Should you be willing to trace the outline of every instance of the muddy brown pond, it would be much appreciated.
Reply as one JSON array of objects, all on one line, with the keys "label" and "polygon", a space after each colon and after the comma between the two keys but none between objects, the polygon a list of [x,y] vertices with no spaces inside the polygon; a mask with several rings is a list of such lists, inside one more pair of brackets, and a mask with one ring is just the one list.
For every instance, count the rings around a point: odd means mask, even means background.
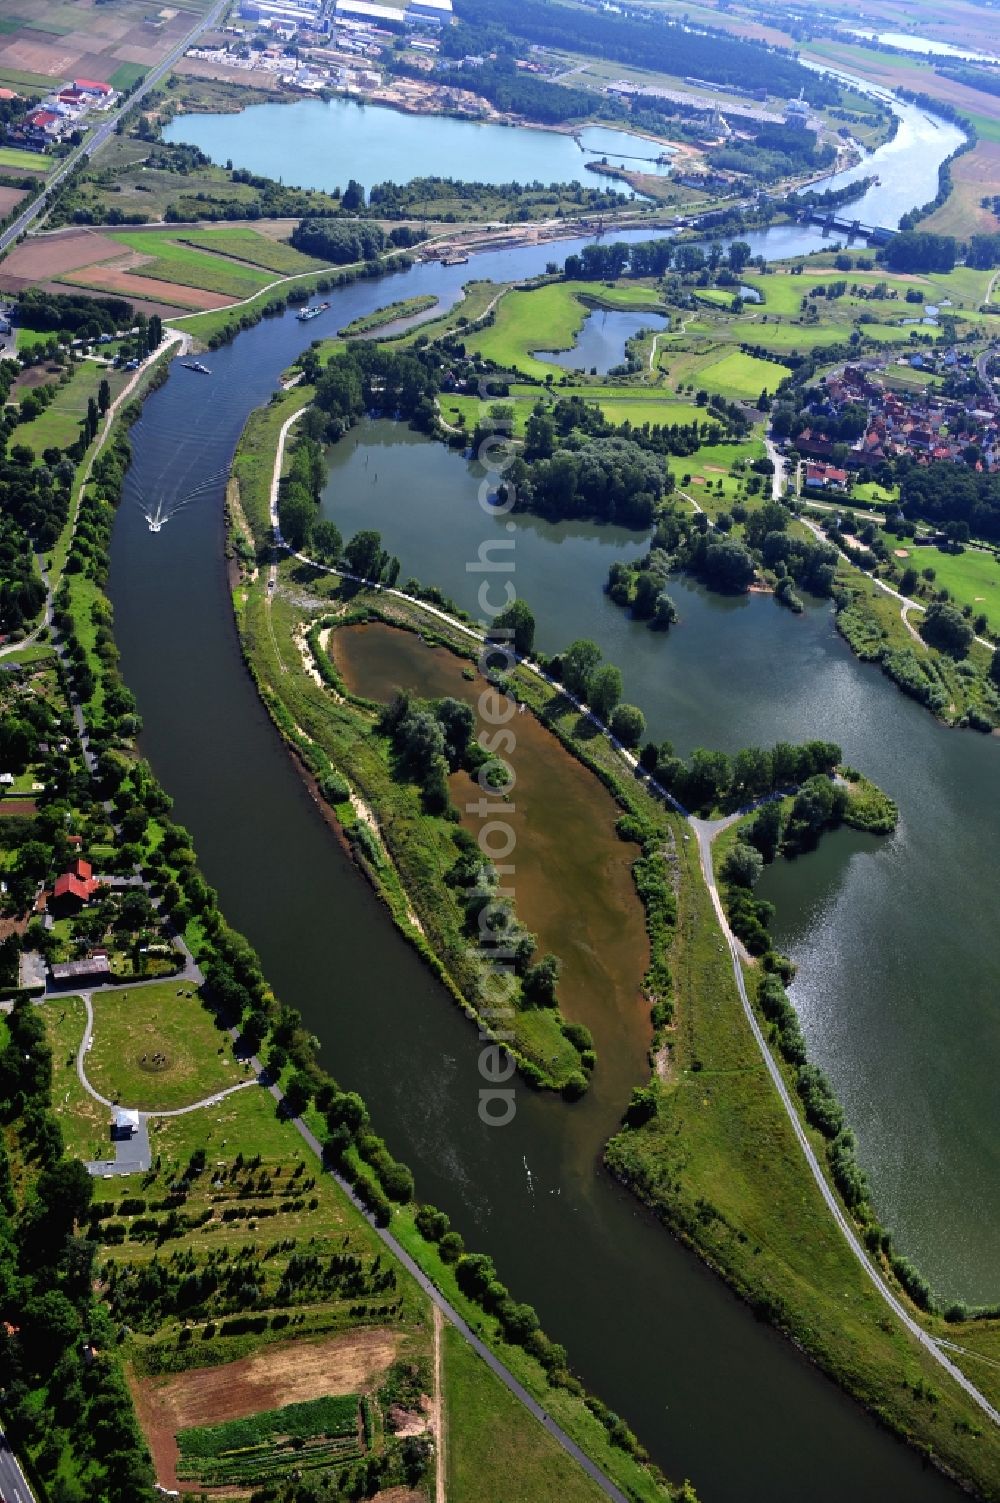
[{"label": "muddy brown pond", "polygon": [[[558,991],[561,1012],[570,1020],[585,1023],[595,1036],[604,1091],[613,1090],[622,1100],[643,1072],[643,1059],[650,1040],[649,1010],[641,991],[649,953],[643,911],[630,871],[638,848],[619,839],[614,826],[621,811],[605,787],[528,711],[511,720],[517,743],[509,758],[516,780],[508,802],[517,842],[513,855],[515,906],[519,917],[539,939],[538,953],[554,952],[563,962]],[[487,684],[480,674],[468,679],[469,662],[445,647],[431,645],[415,632],[377,622],[343,627],[332,633],[329,651],[350,692],[387,704],[398,688],[425,699],[450,696],[475,706]],[[451,794],[464,826],[477,836],[483,822],[467,808],[481,799],[480,787],[462,770],[450,776]]]}]

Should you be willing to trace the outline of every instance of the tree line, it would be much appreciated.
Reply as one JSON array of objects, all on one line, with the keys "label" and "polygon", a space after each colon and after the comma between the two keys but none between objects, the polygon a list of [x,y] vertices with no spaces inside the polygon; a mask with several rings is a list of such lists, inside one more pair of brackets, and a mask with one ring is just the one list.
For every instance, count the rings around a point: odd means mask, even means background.
[{"label": "tree line", "polygon": [[457,0],[455,12],[462,26],[454,40],[446,34],[448,48],[485,55],[498,48],[509,48],[512,37],[572,54],[585,53],[676,76],[692,76],[735,86],[742,92],[764,87],[769,93],[792,97],[802,91],[813,103],[839,104],[840,90],[834,81],[803,67],[791,53],[732,36],[723,31],[696,31],[679,24],[620,14],[546,4],[543,0]]}]

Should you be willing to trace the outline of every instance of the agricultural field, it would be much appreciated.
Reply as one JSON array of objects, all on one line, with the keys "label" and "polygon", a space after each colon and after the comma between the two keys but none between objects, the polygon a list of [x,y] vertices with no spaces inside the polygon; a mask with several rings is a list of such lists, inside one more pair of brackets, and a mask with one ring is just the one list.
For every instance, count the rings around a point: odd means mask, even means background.
[{"label": "agricultural field", "polygon": [[132,275],[217,293],[236,300],[252,296],[275,279],[262,268],[258,268],[198,249],[169,234],[142,231],[113,233],[110,238],[143,258],[142,262],[127,268]]},{"label": "agricultural field", "polygon": [[109,82],[116,88],[127,88],[166,56],[171,49],[188,34],[208,8],[209,0],[184,0],[170,8],[146,4],[141,0],[116,0],[115,5],[81,5],[70,0],[17,0],[0,33],[0,84],[40,92],[77,75]]},{"label": "agricultural field", "polygon": [[290,1470],[304,1471],[359,1458],[364,1451],[360,1397],[355,1394],[322,1397],[214,1425],[202,1425],[181,1430],[176,1434],[179,1454],[177,1477],[206,1487],[254,1485],[284,1477]]},{"label": "agricultural field", "polygon": [[6,168],[20,172],[29,172],[40,175],[46,175],[54,165],[53,159],[36,152],[8,146],[0,146],[0,169]]},{"label": "agricultural field", "polygon": [[282,275],[289,275],[320,269],[323,263],[299,251],[290,245],[248,228],[221,228],[178,233],[177,238],[179,244],[219,255]]},{"label": "agricultural field", "polygon": [[[276,1114],[271,1094],[252,1087],[185,1116],[148,1119],[155,1167],[142,1178],[102,1183],[90,1223],[105,1302],[113,1319],[130,1327],[123,1357],[161,1486],[234,1484],[333,1464],[366,1466],[373,1456],[402,1479],[402,1431],[429,1441],[429,1397],[432,1387],[430,1304],[305,1146],[295,1128]],[[213,1068],[210,1040],[192,1037],[202,1070]]]}]

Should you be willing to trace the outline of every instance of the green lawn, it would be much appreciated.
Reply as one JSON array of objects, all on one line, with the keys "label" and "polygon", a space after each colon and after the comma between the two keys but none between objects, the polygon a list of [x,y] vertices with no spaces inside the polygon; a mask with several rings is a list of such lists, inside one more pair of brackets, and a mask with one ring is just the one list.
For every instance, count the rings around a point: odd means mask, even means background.
[{"label": "green lawn", "polygon": [[112,88],[121,91],[126,90],[145,77],[148,68],[135,63],[122,63],[111,75],[108,81]]},{"label": "green lawn", "polygon": [[191,988],[173,980],[94,994],[93,1003],[95,1019],[92,1045],[86,1060],[87,1077],[102,1096],[142,1110],[167,1109],[188,1105],[247,1078],[242,1067],[235,1059],[228,1034],[216,1027],[214,1019]]},{"label": "green lawn", "polygon": [[447,1494],[452,1503],[512,1503],[516,1500],[558,1499],[563,1503],[599,1503],[603,1491],[578,1467],[538,1421],[527,1415],[518,1401],[450,1325],[443,1331],[444,1411]]},{"label": "green lawn", "polygon": [[117,232],[113,238],[128,248],[155,258],[144,265],[131,268],[132,274],[231,296],[235,300],[253,296],[275,279],[270,274],[242,263],[232,262],[196,249],[167,234],[140,232]]},{"label": "green lawn", "polygon": [[735,351],[702,368],[698,376],[698,384],[710,392],[718,392],[732,400],[752,400],[759,396],[762,389],[772,393],[790,372],[790,368],[771,361],[766,361],[739,351]]},{"label": "green lawn", "polygon": [[84,1090],[78,1079],[76,1068],[77,1052],[84,1033],[86,1017],[83,1001],[77,996],[47,1000],[42,1009],[49,1044],[53,1052],[53,1112],[60,1124],[69,1155],[86,1160],[106,1157],[110,1151],[109,1112]]},{"label": "green lawn", "polygon": [[896,547],[907,547],[910,555],[906,560],[896,560],[903,567],[910,565],[920,570],[926,567],[933,567],[937,574],[932,586],[936,589],[947,588],[958,606],[971,605],[974,614],[985,613],[992,630],[1000,632],[1000,560],[992,553],[966,548],[962,553],[956,554],[929,547],[914,548],[890,535],[885,535],[885,541],[891,552]]},{"label": "green lawn", "polygon": [[467,349],[506,368],[517,369],[541,379],[559,374],[558,367],[535,358],[531,352],[537,350],[555,351],[571,349],[588,312],[567,283],[553,283],[528,291],[512,291],[505,295],[497,307],[494,324],[466,338]]},{"label": "green lawn", "polygon": [[177,237],[184,245],[229,256],[235,259],[280,274],[293,274],[319,269],[324,263],[299,251],[283,241],[273,239],[252,229],[224,228],[183,233]]},{"label": "green lawn", "polygon": [[92,396],[96,397],[101,377],[107,377],[114,397],[127,380],[127,373],[110,369],[89,361],[81,361],[74,369],[71,380],[58,388],[52,400],[40,415],[29,422],[17,426],[15,442],[27,444],[39,457],[47,447],[65,448],[74,442],[80,434],[80,424],[87,411],[88,399]]},{"label": "green lawn", "polygon": [[25,171],[32,171],[41,174],[47,174],[53,166],[53,159],[36,152],[8,146],[0,146],[0,167],[14,168]]},{"label": "green lawn", "polygon": [[[599,407],[609,422],[620,425],[628,421],[635,427],[643,424],[678,425],[707,420],[707,410],[692,403],[674,400],[669,390],[662,388],[623,387],[617,388],[577,386],[569,387],[558,386],[550,393],[554,401],[579,395],[588,403]],[[455,424],[460,413],[464,416],[466,428],[471,435],[477,423],[493,404],[476,397],[442,393],[440,399],[441,412],[446,422]],[[504,405],[514,405],[513,433],[517,437],[523,437],[528,419],[539,399],[546,400],[546,395],[536,387],[518,389],[513,387],[509,396],[498,400]]]}]

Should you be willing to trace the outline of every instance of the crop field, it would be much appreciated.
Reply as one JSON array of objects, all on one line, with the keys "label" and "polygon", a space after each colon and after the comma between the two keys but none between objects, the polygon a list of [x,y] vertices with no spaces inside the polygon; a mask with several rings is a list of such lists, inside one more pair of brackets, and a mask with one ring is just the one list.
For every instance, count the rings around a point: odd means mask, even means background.
[{"label": "crop field", "polygon": [[197,1481],[203,1486],[242,1486],[275,1480],[293,1470],[301,1471],[358,1457],[364,1449],[360,1432],[360,1399],[355,1394],[319,1398],[211,1426],[201,1426],[179,1431],[177,1437],[180,1458],[177,1469],[178,1478]]},{"label": "crop field", "polygon": [[717,392],[731,399],[752,400],[759,396],[762,389],[772,393],[789,372],[789,368],[772,361],[766,361],[739,351],[733,351],[701,369],[698,376],[698,384],[710,392]]},{"label": "crop field", "polygon": [[275,279],[265,271],[197,249],[165,234],[144,232],[116,232],[112,238],[127,248],[151,259],[143,264],[128,267],[131,275],[198,289],[223,295],[236,300],[252,296]]},{"label": "crop field", "polygon": [[53,159],[39,153],[8,146],[0,146],[0,168],[15,169],[20,172],[30,172],[40,175],[46,175],[54,164]]},{"label": "crop field", "polygon": [[169,311],[188,309],[200,311],[229,307],[233,300],[232,296],[142,275],[134,270],[124,270],[98,265],[63,275],[59,280],[67,285],[125,297],[132,301],[143,300],[161,304]]},{"label": "crop field", "polygon": [[143,78],[148,70],[145,66],[135,63],[122,63],[110,76],[108,81],[114,89],[122,91],[127,90]]},{"label": "crop field", "polygon": [[[235,1444],[258,1445],[264,1436],[322,1440],[324,1432],[342,1448],[336,1460],[360,1454],[359,1421],[360,1395],[373,1391],[402,1348],[399,1331],[369,1326],[352,1331],[310,1338],[303,1335],[265,1346],[238,1360],[152,1377],[131,1376],[131,1387],[144,1430],[151,1447],[161,1485],[174,1486],[184,1477],[208,1481],[208,1473],[224,1465],[239,1466],[240,1457],[226,1454]],[[275,1431],[275,1422],[289,1427]]]},{"label": "crop field", "polygon": [[318,270],[324,263],[300,252],[292,246],[249,229],[235,228],[225,228],[188,232],[178,235],[178,243],[195,249],[225,255],[237,261],[274,272],[279,275]]},{"label": "crop field", "polygon": [[114,5],[84,4],[61,0],[13,0],[0,37],[0,79],[11,86],[39,91],[76,76],[112,81],[114,88],[127,87],[167,54],[171,48],[184,37],[207,8],[207,0],[188,0],[168,9],[148,6],[141,0],[117,0]]}]

